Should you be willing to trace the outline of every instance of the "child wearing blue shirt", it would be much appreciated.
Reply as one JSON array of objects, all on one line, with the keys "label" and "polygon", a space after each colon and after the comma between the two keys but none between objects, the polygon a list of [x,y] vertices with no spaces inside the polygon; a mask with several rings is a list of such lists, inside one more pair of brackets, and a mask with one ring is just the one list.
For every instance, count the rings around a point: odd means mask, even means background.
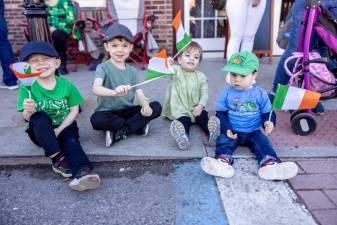
[{"label": "child wearing blue shirt", "polygon": [[270,134],[274,128],[275,120],[275,113],[269,118],[272,108],[267,92],[258,86],[253,84],[255,80],[259,66],[259,62],[256,56],[250,52],[244,51],[232,55],[224,70],[230,73],[230,86],[223,91],[217,104],[216,115],[220,120],[221,134],[218,138],[215,152],[216,156],[215,158],[206,157],[202,159],[201,164],[202,169],[207,173],[211,175],[227,178],[234,176],[233,159],[232,155],[239,145],[248,147],[255,155],[259,166],[258,175],[265,180],[285,180],[296,176],[298,169],[297,165],[292,162],[281,162],[274,150],[271,143],[266,135],[260,129],[262,126],[266,134]]}]

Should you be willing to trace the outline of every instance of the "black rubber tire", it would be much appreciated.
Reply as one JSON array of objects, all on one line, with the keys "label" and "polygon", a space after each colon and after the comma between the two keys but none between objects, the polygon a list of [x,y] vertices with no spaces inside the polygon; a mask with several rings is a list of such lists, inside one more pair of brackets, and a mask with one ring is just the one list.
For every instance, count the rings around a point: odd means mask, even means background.
[{"label": "black rubber tire", "polygon": [[317,121],[314,115],[310,113],[304,112],[303,113],[299,113],[296,115],[294,115],[291,121],[292,130],[293,130],[295,134],[303,136],[306,136],[311,134],[316,130],[317,126]]}]

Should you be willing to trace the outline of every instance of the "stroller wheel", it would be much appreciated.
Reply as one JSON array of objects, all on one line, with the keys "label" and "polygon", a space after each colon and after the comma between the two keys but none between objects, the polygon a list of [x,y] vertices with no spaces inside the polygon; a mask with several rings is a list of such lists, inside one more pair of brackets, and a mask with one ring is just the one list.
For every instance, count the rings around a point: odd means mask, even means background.
[{"label": "stroller wheel", "polygon": [[304,110],[289,110],[290,114],[291,112],[290,121],[292,121],[295,116],[301,113],[307,112]]},{"label": "stroller wheel", "polygon": [[317,121],[315,117],[311,113],[303,112],[304,113],[299,113],[292,118],[291,122],[292,128],[295,134],[303,136],[305,136],[309,135],[315,131],[317,127]]}]

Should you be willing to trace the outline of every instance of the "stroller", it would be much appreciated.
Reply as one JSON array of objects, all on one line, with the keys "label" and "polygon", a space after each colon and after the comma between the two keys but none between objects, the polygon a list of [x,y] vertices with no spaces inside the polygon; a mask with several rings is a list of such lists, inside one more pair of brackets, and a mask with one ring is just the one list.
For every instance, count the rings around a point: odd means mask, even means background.
[{"label": "stroller", "polygon": [[[284,66],[286,73],[290,76],[289,85],[299,87],[321,93],[321,101],[337,97],[337,86],[335,74],[327,69],[328,58],[322,58],[318,52],[310,51],[310,41],[314,31],[328,48],[331,61],[337,61],[337,20],[333,16],[329,14],[329,11],[320,5],[320,0],[309,0],[305,9],[300,31],[297,53],[295,52],[285,61]],[[298,110],[292,112],[290,120],[292,128],[295,134],[303,136],[309,135],[315,131],[317,127],[317,121],[311,110]],[[292,70],[289,69],[290,62],[294,63],[294,66]]]}]

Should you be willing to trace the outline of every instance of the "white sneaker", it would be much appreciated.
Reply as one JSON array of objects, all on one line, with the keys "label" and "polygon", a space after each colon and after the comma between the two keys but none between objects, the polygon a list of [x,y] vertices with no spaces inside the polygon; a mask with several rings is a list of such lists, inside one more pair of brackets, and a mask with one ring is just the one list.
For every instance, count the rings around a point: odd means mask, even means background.
[{"label": "white sneaker", "polygon": [[3,89],[14,90],[18,89],[18,85],[6,86],[8,85],[0,85],[0,89]]},{"label": "white sneaker", "polygon": [[293,162],[286,162],[276,163],[276,162],[273,164],[264,166],[259,169],[258,172],[259,177],[266,180],[286,180],[292,178],[296,176],[298,172],[298,166]]},{"label": "white sneaker", "polygon": [[216,146],[217,138],[219,137],[220,133],[220,120],[215,116],[211,116],[209,119],[208,123],[209,137],[209,146],[215,147]]},{"label": "white sneaker", "polygon": [[183,125],[180,121],[176,120],[173,120],[170,126],[170,131],[172,136],[176,142],[179,149],[182,150],[187,150],[191,145],[191,144],[187,137],[185,129]]},{"label": "white sneaker", "polygon": [[79,178],[75,178],[69,183],[69,187],[74,190],[79,191],[83,191],[87,190],[96,189],[100,184],[100,179],[98,175],[96,174],[89,174]]},{"label": "white sneaker", "polygon": [[140,136],[147,136],[149,132],[149,124],[146,124],[146,125],[143,130],[143,134]]},{"label": "white sneaker", "polygon": [[222,162],[221,160],[209,157],[204,157],[201,161],[201,167],[205,173],[209,174],[209,175],[221,177],[225,178],[229,178],[234,176],[235,171],[233,167],[229,164],[226,162]]},{"label": "white sneaker", "polygon": [[106,147],[110,147],[112,143],[112,140],[111,131],[107,130],[109,131],[106,131],[106,138],[105,136],[106,143]]}]

